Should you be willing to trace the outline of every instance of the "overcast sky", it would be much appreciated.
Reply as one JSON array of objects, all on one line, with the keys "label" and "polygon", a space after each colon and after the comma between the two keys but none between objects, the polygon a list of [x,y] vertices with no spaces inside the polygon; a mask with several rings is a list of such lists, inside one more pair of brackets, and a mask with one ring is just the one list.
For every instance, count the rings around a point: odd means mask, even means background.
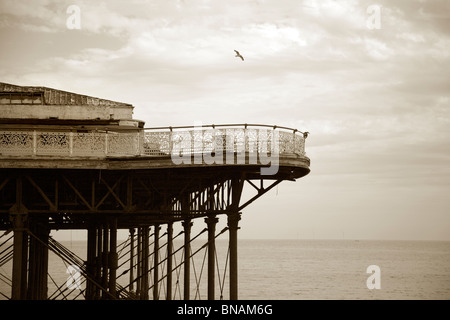
[{"label": "overcast sky", "polygon": [[[310,132],[305,149],[311,160],[311,174],[295,182],[285,182],[245,209],[241,222],[240,238],[313,238],[450,240],[450,0],[317,1],[313,0],[195,1],[188,0],[132,1],[102,1],[0,0],[0,81],[19,85],[44,86],[134,104],[134,118],[146,121],[146,127],[229,123],[258,123],[291,127]],[[73,11],[66,11],[71,4],[80,9],[80,29]],[[245,61],[234,56],[234,49],[239,50]]]}]

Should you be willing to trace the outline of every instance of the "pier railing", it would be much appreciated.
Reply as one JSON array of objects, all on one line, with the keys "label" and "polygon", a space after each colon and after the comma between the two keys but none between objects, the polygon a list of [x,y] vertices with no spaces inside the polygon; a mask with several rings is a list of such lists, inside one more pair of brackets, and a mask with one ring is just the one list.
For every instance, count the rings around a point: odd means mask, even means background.
[{"label": "pier railing", "polygon": [[289,154],[304,156],[305,152],[305,134],[297,130],[284,127],[250,124],[228,124],[221,125],[146,128],[132,131],[102,131],[98,130],[85,132],[73,131],[53,131],[49,129],[0,129],[0,157],[7,156],[27,157],[44,156],[71,157],[87,157],[104,158],[108,157],[169,156],[174,152],[181,154],[187,154],[221,152],[258,152],[262,151],[270,153]]}]

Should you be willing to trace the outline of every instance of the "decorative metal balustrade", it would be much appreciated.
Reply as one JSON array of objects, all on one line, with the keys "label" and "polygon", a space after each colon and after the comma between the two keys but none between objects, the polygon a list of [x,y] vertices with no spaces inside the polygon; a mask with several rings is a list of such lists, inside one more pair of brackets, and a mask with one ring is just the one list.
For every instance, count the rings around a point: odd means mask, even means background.
[{"label": "decorative metal balustrade", "polygon": [[298,155],[305,156],[305,138],[303,133],[295,129],[263,125],[244,125],[213,125],[197,127],[164,127],[143,129],[139,131],[92,131],[88,132],[25,130],[4,129],[0,130],[0,156],[34,157],[38,156],[81,157],[93,157],[97,158],[114,157],[161,156],[169,156],[174,153],[181,154],[212,153],[223,152],[223,153],[260,152]]}]

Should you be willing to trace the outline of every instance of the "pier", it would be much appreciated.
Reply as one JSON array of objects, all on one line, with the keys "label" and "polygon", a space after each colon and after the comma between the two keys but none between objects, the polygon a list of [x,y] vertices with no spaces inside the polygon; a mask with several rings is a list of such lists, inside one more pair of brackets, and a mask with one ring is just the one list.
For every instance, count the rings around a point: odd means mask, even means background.
[{"label": "pier", "polygon": [[[305,152],[306,132],[280,126],[255,124],[214,124],[198,126],[160,127],[147,128],[144,121],[133,119],[133,105],[44,87],[31,87],[0,83],[0,266],[11,271],[0,275],[0,280],[11,288],[9,292],[2,292],[0,299],[33,300],[77,298],[89,299],[167,299],[238,299],[238,237],[239,223],[245,208],[282,182],[293,182],[309,173],[310,161]],[[54,230],[85,230],[87,257],[81,258],[49,235]],[[49,252],[60,257],[73,273],[71,285],[65,282],[53,284],[54,290],[49,290],[49,283],[53,281],[48,262]],[[219,262],[216,243],[217,238],[227,239],[228,245],[224,260]],[[205,281],[205,292],[197,294],[200,275]],[[125,241],[118,241],[118,232],[129,234]],[[248,188],[251,197],[243,198],[243,188]],[[194,234],[193,224],[204,226]],[[224,228],[216,228],[223,218],[225,223]],[[201,264],[193,262],[200,257]]]}]

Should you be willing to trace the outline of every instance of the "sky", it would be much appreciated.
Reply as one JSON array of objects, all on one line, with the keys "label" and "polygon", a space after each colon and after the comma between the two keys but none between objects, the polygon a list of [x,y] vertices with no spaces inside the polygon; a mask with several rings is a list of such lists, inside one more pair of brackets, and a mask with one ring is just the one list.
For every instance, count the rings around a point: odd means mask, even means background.
[{"label": "sky", "polygon": [[[200,0],[108,1],[0,0],[0,81],[18,85],[43,86],[133,104],[135,119],[145,120],[146,127],[231,123],[255,123],[284,126],[310,132],[306,145],[306,154],[311,160],[311,174],[294,182],[284,182],[245,209],[242,215],[240,238],[301,239],[439,240],[450,240],[450,0],[347,0],[272,0],[236,1]],[[234,49],[244,55],[245,61],[235,57]],[[203,228],[204,222],[195,222]]]}]

